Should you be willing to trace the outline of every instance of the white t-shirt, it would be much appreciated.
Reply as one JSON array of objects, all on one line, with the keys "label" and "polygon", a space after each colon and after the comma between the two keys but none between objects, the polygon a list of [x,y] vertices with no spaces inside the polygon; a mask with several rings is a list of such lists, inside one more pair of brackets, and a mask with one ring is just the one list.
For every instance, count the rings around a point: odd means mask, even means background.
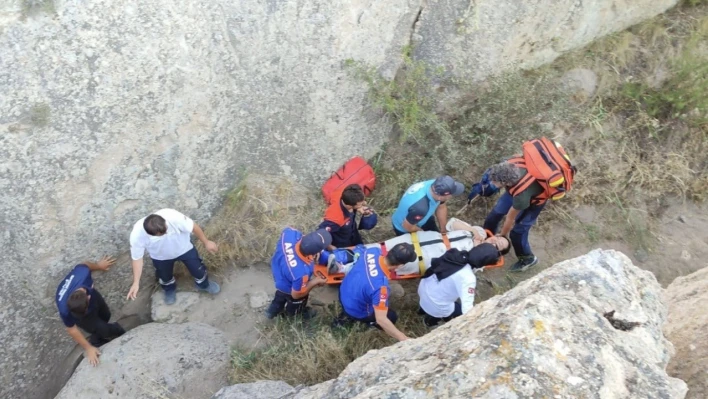
[{"label": "white t-shirt", "polygon": [[130,236],[131,256],[133,260],[142,259],[146,251],[152,259],[159,260],[169,260],[177,258],[193,248],[190,238],[194,225],[194,221],[178,211],[171,209],[163,209],[153,213],[164,218],[168,227],[165,235],[159,236],[152,236],[147,233],[143,226],[145,218],[140,219],[134,226]]},{"label": "white t-shirt", "polygon": [[454,302],[459,298],[461,302],[461,308],[463,315],[473,308],[476,283],[476,278],[471,268],[467,265],[456,273],[446,278],[441,281],[434,275],[430,277],[421,279],[418,289],[418,293],[420,298],[420,306],[425,312],[431,316],[441,318],[450,316],[454,311]]}]

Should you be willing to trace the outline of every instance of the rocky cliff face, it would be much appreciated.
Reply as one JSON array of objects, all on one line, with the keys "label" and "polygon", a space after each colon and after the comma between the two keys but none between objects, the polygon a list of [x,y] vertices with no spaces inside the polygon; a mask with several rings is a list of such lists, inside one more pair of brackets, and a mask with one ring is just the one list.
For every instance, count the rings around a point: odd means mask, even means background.
[{"label": "rocky cliff face", "polygon": [[[514,65],[529,66],[550,60],[556,54],[660,12],[676,0],[598,1],[586,6],[569,0],[525,2],[507,0],[489,3],[453,1],[393,0],[384,2],[303,0],[284,2],[275,0],[211,1],[43,1],[0,1],[0,178],[1,267],[6,273],[0,285],[0,354],[2,358],[0,396],[42,397],[54,388],[63,371],[56,367],[71,347],[56,316],[52,298],[58,280],[78,261],[108,253],[125,253],[131,223],[150,212],[165,206],[177,208],[203,223],[213,212],[225,191],[234,186],[243,171],[251,170],[288,176],[306,184],[319,183],[327,173],[353,154],[371,155],[385,140],[391,126],[367,106],[365,85],[351,78],[342,64],[350,58],[373,66],[390,79],[400,64],[400,48],[409,43],[415,26],[416,58],[479,78]],[[124,264],[96,282],[114,309],[120,306],[129,282],[129,269]],[[23,17],[22,4],[53,4]]]},{"label": "rocky cliff face", "polygon": [[[385,141],[390,126],[375,113],[365,110],[366,85],[349,77],[342,65],[350,57],[378,67],[386,76],[393,76],[419,7],[415,0],[398,0],[376,3],[341,1],[125,1],[91,0],[82,2],[56,1],[56,14],[40,12],[23,19],[10,8],[3,9],[0,43],[0,212],[2,258],[0,266],[7,273],[0,284],[3,329],[0,333],[3,381],[0,398],[8,392],[24,392],[24,397],[41,397],[52,369],[71,348],[58,320],[52,298],[57,283],[70,267],[83,259],[127,250],[131,225],[142,216],[163,207],[174,207],[203,223],[219,205],[225,191],[237,184],[242,171],[287,175],[305,184],[318,182],[348,157],[358,153],[369,156]],[[119,306],[129,285],[129,267],[124,264],[96,283],[114,309]]]},{"label": "rocky cliff face", "polygon": [[501,296],[497,296],[475,307],[472,312],[449,323],[420,338],[403,342],[379,351],[372,351],[353,362],[334,380],[288,394],[287,398],[426,398],[430,397],[451,398],[469,397],[484,398],[556,397],[567,398],[684,398],[687,385],[681,380],[669,377],[665,370],[673,349],[662,333],[666,310],[661,299],[661,288],[652,274],[634,267],[628,258],[619,252],[596,250],[584,256],[557,264]]},{"label": "rocky cliff face", "polygon": [[667,289],[664,297],[668,306],[668,319],[664,331],[667,337],[673,344],[676,349],[676,354],[671,360],[668,367],[668,371],[672,376],[682,379],[687,383],[689,390],[686,398],[699,399],[708,397],[708,342],[706,338],[708,333],[708,265],[702,269],[690,275],[677,278]]}]

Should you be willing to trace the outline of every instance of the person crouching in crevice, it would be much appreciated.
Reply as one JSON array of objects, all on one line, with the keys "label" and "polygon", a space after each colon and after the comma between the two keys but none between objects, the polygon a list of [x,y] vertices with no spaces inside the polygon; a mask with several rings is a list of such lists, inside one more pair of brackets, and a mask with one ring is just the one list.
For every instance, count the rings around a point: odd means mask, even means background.
[{"label": "person crouching in crevice", "polygon": [[[68,333],[84,350],[84,356],[92,366],[96,366],[99,362],[100,351],[98,347],[124,334],[125,330],[117,323],[109,323],[111,313],[108,306],[98,290],[94,288],[91,272],[96,270],[107,271],[115,262],[114,258],[104,257],[99,261],[95,263],[87,261],[75,266],[69,274],[62,280],[57,289],[55,300],[59,313]],[[91,335],[87,341],[79,329],[80,328]]]},{"label": "person crouching in crevice", "polygon": [[332,240],[330,233],[323,229],[310,233],[304,236],[297,230],[289,227],[284,229],[277,244],[275,252],[271,260],[271,267],[276,289],[275,296],[266,312],[266,318],[271,319],[282,313],[288,316],[300,315],[305,319],[309,319],[315,316],[316,312],[312,309],[307,307],[307,303],[310,291],[314,288],[326,284],[326,279],[318,277],[313,278],[314,266],[321,252],[331,244]]},{"label": "person crouching in crevice", "polygon": [[420,302],[419,314],[423,315],[426,326],[431,327],[437,326],[440,321],[448,321],[470,311],[473,307],[476,288],[476,278],[473,270],[495,263],[510,250],[510,242],[505,236],[493,236],[468,251],[461,251],[457,249],[451,249],[441,256],[431,261],[431,267],[427,269],[419,284],[418,291]]}]

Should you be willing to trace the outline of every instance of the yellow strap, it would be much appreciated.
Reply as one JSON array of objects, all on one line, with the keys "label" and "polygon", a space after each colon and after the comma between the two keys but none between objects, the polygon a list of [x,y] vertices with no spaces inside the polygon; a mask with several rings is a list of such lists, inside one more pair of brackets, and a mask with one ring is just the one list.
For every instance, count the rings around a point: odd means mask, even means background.
[{"label": "yellow strap", "polygon": [[417,232],[412,232],[411,234],[411,238],[415,251],[418,256],[419,264],[419,269],[421,276],[425,274],[425,270],[426,270],[425,264],[423,260],[423,253],[419,241],[417,234]]}]

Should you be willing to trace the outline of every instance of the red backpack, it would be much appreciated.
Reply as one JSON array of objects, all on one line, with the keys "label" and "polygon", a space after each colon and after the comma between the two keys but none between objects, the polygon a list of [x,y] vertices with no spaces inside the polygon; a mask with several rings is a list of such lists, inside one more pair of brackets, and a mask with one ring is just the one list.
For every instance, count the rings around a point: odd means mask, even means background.
[{"label": "red backpack", "polygon": [[535,181],[540,184],[544,192],[532,199],[532,204],[539,205],[545,203],[548,199],[557,200],[563,198],[571,189],[574,176],[577,170],[571,163],[568,155],[560,144],[545,137],[527,141],[522,145],[523,156],[512,158],[507,161],[520,167],[527,169],[528,173],[515,185],[508,190],[510,194],[514,196],[526,189]]},{"label": "red backpack", "polygon": [[362,189],[365,196],[369,196],[375,187],[376,179],[373,168],[361,157],[355,156],[348,161],[340,168],[326,181],[322,187],[322,191],[326,202],[330,204],[334,193],[342,190],[351,184],[358,184]]}]

